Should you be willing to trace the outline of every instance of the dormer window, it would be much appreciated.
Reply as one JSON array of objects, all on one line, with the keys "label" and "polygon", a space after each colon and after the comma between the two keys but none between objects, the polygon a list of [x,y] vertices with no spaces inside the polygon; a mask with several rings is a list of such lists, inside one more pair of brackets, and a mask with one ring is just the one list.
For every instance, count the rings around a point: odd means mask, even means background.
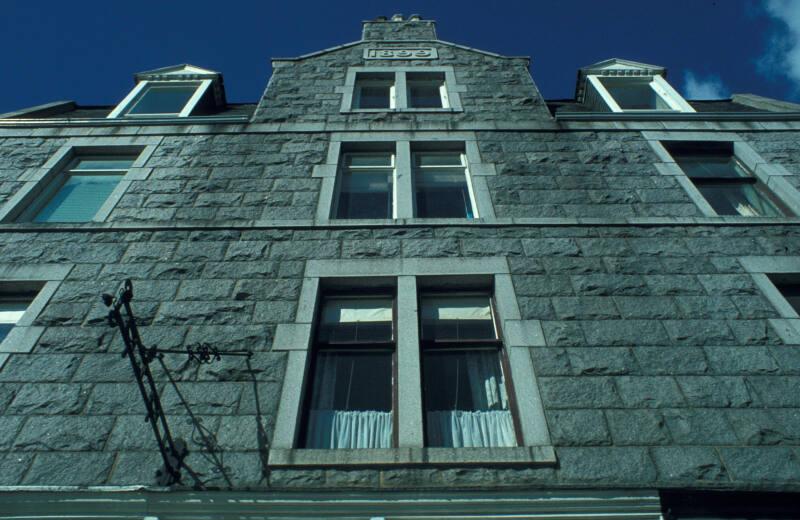
[{"label": "dormer window", "polygon": [[581,69],[579,75],[576,98],[586,106],[598,112],[632,112],[653,111],[694,112],[693,108],[664,79],[665,70],[661,67],[622,60],[612,59]]},{"label": "dormer window", "polygon": [[197,92],[201,83],[150,82],[146,83],[139,96],[130,103],[129,107],[125,111],[126,116],[142,117],[153,116],[172,116],[179,117]]},{"label": "dormer window", "polygon": [[221,76],[215,72],[188,65],[180,65],[137,74],[135,78],[137,83],[133,90],[116,107],[108,117],[113,118],[179,118],[213,113],[225,105],[224,93]]},{"label": "dormer window", "polygon": [[651,78],[626,78],[600,77],[599,81],[622,111],[635,110],[676,110],[668,101],[668,97],[661,93]]}]

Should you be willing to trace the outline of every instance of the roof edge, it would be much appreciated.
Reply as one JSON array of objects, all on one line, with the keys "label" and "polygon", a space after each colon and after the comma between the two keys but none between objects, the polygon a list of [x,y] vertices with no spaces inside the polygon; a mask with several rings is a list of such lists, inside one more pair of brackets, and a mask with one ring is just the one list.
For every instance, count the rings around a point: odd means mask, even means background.
[{"label": "roof edge", "polygon": [[0,119],[16,118],[22,116],[34,116],[45,117],[69,111],[74,109],[78,106],[73,100],[64,100],[47,103],[10,112],[0,114]]},{"label": "roof edge", "polygon": [[731,101],[736,103],[771,112],[783,112],[800,111],[800,104],[766,97],[747,93],[749,94],[732,94]]},{"label": "roof edge", "polygon": [[295,57],[277,57],[271,58],[271,62],[284,61],[298,61],[315,57],[339,50],[355,46],[359,44],[378,43],[390,43],[394,44],[401,43],[435,43],[470,51],[497,58],[513,60],[516,59],[522,59],[530,63],[530,56],[507,56],[446,41],[437,39],[435,40],[424,39],[420,40],[359,40],[327,48],[317,51]]}]

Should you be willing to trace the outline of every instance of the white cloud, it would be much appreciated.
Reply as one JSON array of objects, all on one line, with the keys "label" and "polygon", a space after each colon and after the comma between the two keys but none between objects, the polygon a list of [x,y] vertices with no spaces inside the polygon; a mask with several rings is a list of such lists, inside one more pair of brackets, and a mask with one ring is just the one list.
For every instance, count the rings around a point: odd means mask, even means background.
[{"label": "white cloud", "polygon": [[695,100],[724,99],[729,98],[729,91],[718,77],[711,75],[704,78],[697,77],[692,71],[686,71],[684,77],[684,85],[683,89],[685,98]]},{"label": "white cloud", "polygon": [[794,90],[800,90],[800,2],[793,0],[767,0],[764,4],[764,9],[769,16],[780,22],[779,28],[770,35],[767,51],[759,61],[759,69],[763,74],[770,75],[776,74],[787,77],[795,83]]}]

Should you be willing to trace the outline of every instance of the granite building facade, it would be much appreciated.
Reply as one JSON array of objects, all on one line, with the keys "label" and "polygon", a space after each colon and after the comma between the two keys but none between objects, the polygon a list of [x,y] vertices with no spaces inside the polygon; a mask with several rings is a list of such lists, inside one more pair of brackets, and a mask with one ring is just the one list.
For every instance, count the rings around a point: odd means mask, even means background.
[{"label": "granite building facade", "polygon": [[[136,74],[134,89],[115,107],[87,107],[60,101],[0,116],[0,479],[0,516],[143,518],[553,518],[559,514],[574,518],[723,518],[731,509],[789,519],[800,487],[800,138],[800,106],[747,94],[720,101],[686,101],[669,85],[662,67],[615,59],[579,69],[574,100],[545,101],[531,78],[528,58],[503,56],[439,40],[432,21],[399,16],[364,22],[362,40],[296,58],[273,59],[273,75],[261,99],[255,104],[228,104],[221,74],[187,64]],[[100,294],[113,293],[124,279],[132,279],[134,308],[144,344],[172,351],[149,362],[170,430],[189,445],[179,483],[160,487],[155,474],[163,463],[118,328],[111,327]],[[205,344],[224,352],[251,352],[201,363],[181,353]]]}]

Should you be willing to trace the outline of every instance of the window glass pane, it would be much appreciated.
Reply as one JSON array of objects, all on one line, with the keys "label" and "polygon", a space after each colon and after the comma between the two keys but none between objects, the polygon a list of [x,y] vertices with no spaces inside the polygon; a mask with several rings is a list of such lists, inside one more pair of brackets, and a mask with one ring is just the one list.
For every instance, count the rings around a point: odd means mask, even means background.
[{"label": "window glass pane", "polygon": [[417,216],[425,218],[470,218],[474,217],[464,169],[440,170],[431,171],[417,170],[415,177],[416,205]]},{"label": "window glass pane", "polygon": [[357,154],[347,154],[345,157],[345,163],[347,166],[358,167],[392,167],[392,155],[389,153],[371,154],[359,153]]},{"label": "window glass pane", "polygon": [[699,154],[694,156],[688,155],[677,155],[675,158],[682,170],[691,178],[734,178],[749,177],[749,175],[731,155],[719,154]]},{"label": "window glass pane", "polygon": [[70,168],[74,170],[94,170],[117,169],[129,169],[137,158],[135,155],[130,157],[106,157],[80,158],[76,164]]},{"label": "window glass pane", "polygon": [[622,110],[666,110],[670,109],[669,105],[659,96],[651,86],[648,81],[600,78],[603,85]]},{"label": "window glass pane", "polygon": [[756,185],[749,183],[695,183],[698,189],[718,215],[765,216],[779,216],[783,214],[774,203],[756,189]]},{"label": "window glass pane", "polygon": [[30,301],[8,301],[4,302],[0,301],[0,323],[11,324],[15,324],[22,316],[30,303]]},{"label": "window glass pane", "polygon": [[800,283],[780,283],[774,283],[782,295],[793,308],[800,314]]},{"label": "window glass pane", "polygon": [[408,83],[408,98],[409,106],[413,108],[443,108],[440,90],[440,83],[424,82],[426,83]]},{"label": "window glass pane", "polygon": [[0,341],[4,340],[28,308],[32,299],[20,300],[22,299],[9,299],[4,301],[0,300]]},{"label": "window glass pane", "polygon": [[3,341],[14,327],[14,325],[12,324],[0,324],[0,342]]},{"label": "window glass pane", "polygon": [[336,214],[336,218],[342,219],[375,218],[392,218],[392,176],[390,171],[384,170],[366,170],[350,171],[344,170],[341,176]]},{"label": "window glass pane", "polygon": [[88,222],[92,219],[120,181],[122,175],[70,175],[64,184],[34,218],[33,222]]},{"label": "window glass pane", "polygon": [[393,321],[392,298],[375,298],[353,299],[346,299],[326,299],[323,304],[318,336],[320,341],[332,343],[371,342],[384,342],[392,340],[392,325]]},{"label": "window glass pane", "polygon": [[423,356],[423,372],[427,445],[443,447],[469,447],[516,446],[516,441],[504,378],[497,350],[476,350],[472,351],[424,351]]},{"label": "window glass pane", "polygon": [[363,85],[357,86],[358,92],[358,97],[357,108],[368,109],[388,109],[391,105],[391,84],[383,85]]},{"label": "window glass pane", "polygon": [[440,297],[422,297],[421,302],[421,312],[422,338],[426,340],[484,340],[497,338],[491,311],[490,302],[488,296],[462,296]]},{"label": "window glass pane", "polygon": [[432,153],[419,152],[414,154],[417,166],[463,166],[461,152],[456,152],[444,153],[440,152]]},{"label": "window glass pane", "polygon": [[197,91],[198,85],[149,85],[146,89],[143,95],[136,101],[134,105],[127,113],[130,114],[177,114],[181,112],[193,94]]},{"label": "window glass pane", "polygon": [[389,448],[392,444],[392,383],[391,352],[351,353],[318,351],[316,355],[309,410],[307,414],[305,448]]}]

